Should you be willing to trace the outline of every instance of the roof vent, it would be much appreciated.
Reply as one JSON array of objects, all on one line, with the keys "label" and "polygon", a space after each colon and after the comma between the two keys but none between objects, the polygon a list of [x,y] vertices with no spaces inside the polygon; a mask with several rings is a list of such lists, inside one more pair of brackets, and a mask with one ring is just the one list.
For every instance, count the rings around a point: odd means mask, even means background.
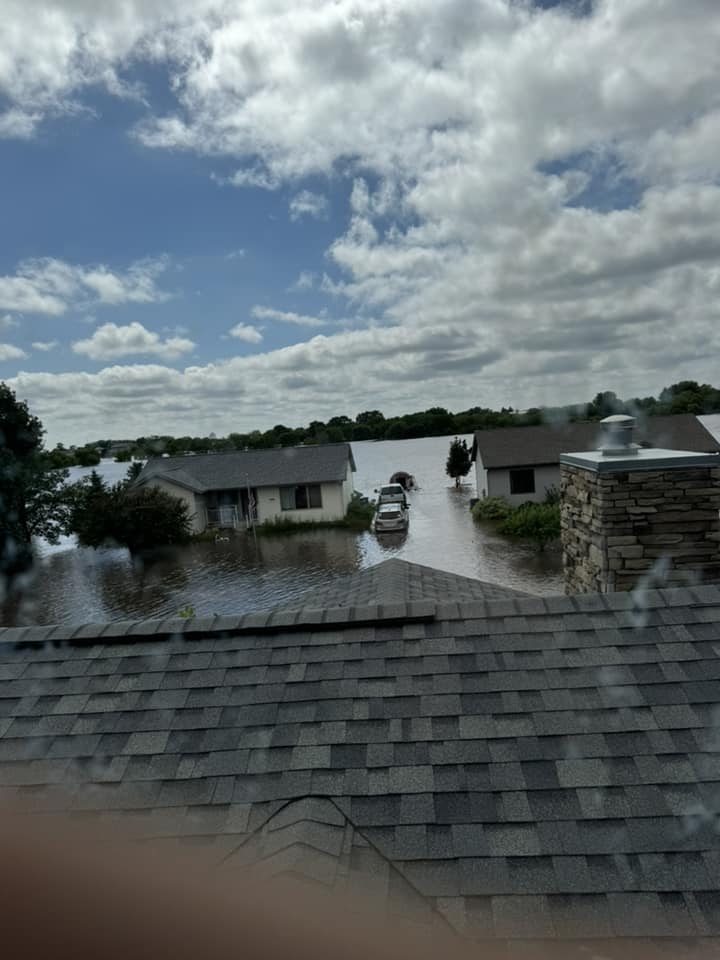
[{"label": "roof vent", "polygon": [[635,420],[632,416],[618,414],[607,417],[601,421],[602,428],[600,448],[605,456],[631,456],[636,455],[639,449],[638,445],[632,442]]}]

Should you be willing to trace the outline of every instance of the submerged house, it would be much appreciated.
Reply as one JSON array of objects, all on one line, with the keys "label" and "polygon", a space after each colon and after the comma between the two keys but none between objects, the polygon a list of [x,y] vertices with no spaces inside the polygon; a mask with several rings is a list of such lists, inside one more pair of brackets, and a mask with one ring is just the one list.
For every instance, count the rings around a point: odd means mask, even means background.
[{"label": "submerged house", "polygon": [[[592,450],[598,447],[602,428],[600,423],[588,421],[551,425],[500,428],[475,432],[471,458],[476,467],[477,497],[500,496],[515,505],[528,501],[542,502],[549,487],[560,487],[560,454],[581,450]],[[650,417],[638,422],[635,431],[635,440],[640,446],[705,453],[720,452],[720,445],[694,414],[679,415]]]},{"label": "submerged house", "polygon": [[246,525],[250,519],[262,523],[283,518],[300,522],[341,520],[345,517],[353,492],[352,474],[356,469],[351,448],[347,443],[241,451],[203,455],[152,459],[145,465],[136,482],[139,486],[153,484],[187,503],[195,534],[209,528],[234,528]]}]

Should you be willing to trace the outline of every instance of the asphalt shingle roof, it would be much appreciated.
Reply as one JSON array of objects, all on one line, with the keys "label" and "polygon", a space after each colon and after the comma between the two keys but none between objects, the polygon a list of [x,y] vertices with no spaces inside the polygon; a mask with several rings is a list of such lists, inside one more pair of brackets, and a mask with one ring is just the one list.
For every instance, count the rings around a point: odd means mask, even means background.
[{"label": "asphalt shingle roof", "polygon": [[26,807],[123,818],[148,838],[180,837],[204,844],[217,860],[266,861],[271,870],[300,872],[336,887],[377,874],[382,899],[416,901],[418,913],[476,939],[599,937],[706,937],[720,934],[720,758],[716,726],[720,704],[720,587],[707,586],[646,592],[640,609],[631,594],[537,598],[412,600],[182,621],[7,629],[0,636],[0,798],[17,798]]},{"label": "asphalt shingle roof", "polygon": [[341,481],[346,479],[348,463],[354,472],[355,465],[350,445],[345,443],[323,445],[240,451],[202,455],[152,459],[148,461],[137,481],[142,483],[154,478],[161,477],[200,493],[210,490],[237,488],[248,483],[252,487],[258,487]]},{"label": "asphalt shingle roof", "polygon": [[[489,469],[559,463],[561,454],[597,449],[602,427],[598,422],[577,422],[563,424],[491,429],[475,432],[472,454],[473,461],[480,454],[484,468]],[[720,445],[695,415],[688,414],[656,416],[638,420],[634,432],[635,442],[653,447],[698,452],[719,452]]]},{"label": "asphalt shingle roof", "polygon": [[354,574],[335,580],[325,587],[316,588],[283,605],[284,609],[340,607],[426,600],[444,601],[449,600],[481,600],[500,599],[529,596],[523,592],[496,584],[458,575],[426,566],[392,558]]}]

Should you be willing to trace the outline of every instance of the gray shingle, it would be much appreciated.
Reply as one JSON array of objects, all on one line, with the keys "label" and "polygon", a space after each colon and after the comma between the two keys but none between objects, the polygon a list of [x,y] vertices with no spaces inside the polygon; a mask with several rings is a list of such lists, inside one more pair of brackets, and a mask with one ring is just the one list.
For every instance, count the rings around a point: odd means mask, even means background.
[{"label": "gray shingle", "polygon": [[[411,866],[423,896],[439,898],[436,906],[467,930],[475,922],[486,931],[509,930],[522,902],[531,908],[524,928],[567,937],[573,919],[598,936],[653,926],[675,936],[710,930],[717,912],[712,896],[720,881],[714,820],[720,811],[720,773],[714,734],[720,679],[715,621],[700,622],[702,612],[658,591],[645,626],[638,630],[622,612],[626,600],[612,596],[519,601],[450,598],[446,610],[431,600],[437,618],[429,623],[355,624],[264,634],[214,635],[69,648],[0,651],[0,783],[25,783],[24,802],[62,804],[56,781],[66,777],[79,810],[132,810],[150,823],[152,807],[174,811],[176,832],[191,836],[259,828],[285,804],[325,797],[366,855],[353,855],[355,867],[369,870],[378,857],[387,890],[389,870],[385,855]],[[399,572],[394,587],[401,599],[354,598],[355,607],[416,603],[424,583],[441,587],[443,576]],[[399,562],[364,579],[366,584],[404,566]],[[241,810],[236,827],[229,827],[230,810]]]},{"label": "gray shingle", "polygon": [[492,856],[512,857],[538,855],[541,851],[539,837],[534,825],[530,824],[510,824],[506,825],[488,824],[486,828],[486,833],[489,850]]}]

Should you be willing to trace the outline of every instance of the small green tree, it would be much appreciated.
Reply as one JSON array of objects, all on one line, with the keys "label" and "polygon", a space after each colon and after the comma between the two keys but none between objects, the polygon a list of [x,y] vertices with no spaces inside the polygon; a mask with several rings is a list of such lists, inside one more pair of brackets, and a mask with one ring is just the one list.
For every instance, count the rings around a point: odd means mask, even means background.
[{"label": "small green tree", "polygon": [[466,441],[455,437],[450,446],[446,464],[446,471],[447,475],[454,479],[456,488],[460,486],[460,479],[468,474],[471,468],[471,454]]},{"label": "small green tree", "polygon": [[143,467],[142,461],[136,460],[131,462],[126,473],[125,482],[129,485],[134,482],[142,471]]}]

